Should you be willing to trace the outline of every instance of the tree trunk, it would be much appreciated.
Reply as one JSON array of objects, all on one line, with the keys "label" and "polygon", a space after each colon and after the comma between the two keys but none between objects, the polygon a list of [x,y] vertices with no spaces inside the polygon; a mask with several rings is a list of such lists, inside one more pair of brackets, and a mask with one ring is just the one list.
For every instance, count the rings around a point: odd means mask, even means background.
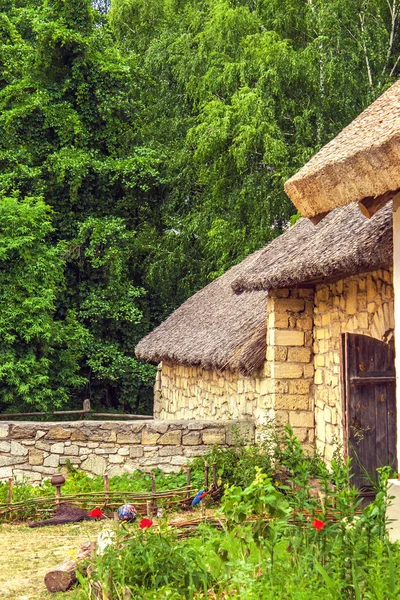
[{"label": "tree trunk", "polygon": [[65,559],[63,562],[55,567],[45,575],[44,581],[48,591],[51,592],[56,592],[67,591],[76,581],[76,572],[79,567],[79,563],[80,563],[91,556],[92,549],[92,545],[90,542],[86,542],[80,549],[75,560],[70,558]]}]

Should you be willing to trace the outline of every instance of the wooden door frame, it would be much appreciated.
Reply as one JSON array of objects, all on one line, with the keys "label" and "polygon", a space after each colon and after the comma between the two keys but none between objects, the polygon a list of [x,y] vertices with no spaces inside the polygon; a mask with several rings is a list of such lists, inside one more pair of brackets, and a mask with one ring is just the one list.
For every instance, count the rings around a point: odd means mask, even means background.
[{"label": "wooden door frame", "polygon": [[342,408],[342,420],[343,442],[343,453],[345,459],[349,458],[349,435],[348,412],[348,404],[347,400],[349,392],[348,387],[348,383],[346,375],[347,371],[346,366],[348,364],[347,347],[348,333],[342,333],[340,342],[340,385],[342,401],[341,400]]}]

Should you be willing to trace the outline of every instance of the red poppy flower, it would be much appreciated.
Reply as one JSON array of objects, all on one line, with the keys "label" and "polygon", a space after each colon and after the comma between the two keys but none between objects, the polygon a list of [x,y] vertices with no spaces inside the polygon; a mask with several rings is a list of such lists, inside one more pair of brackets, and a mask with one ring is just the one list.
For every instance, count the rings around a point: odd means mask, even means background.
[{"label": "red poppy flower", "polygon": [[153,523],[152,520],[151,520],[147,518],[144,518],[140,521],[139,526],[142,529],[146,529],[151,527]]},{"label": "red poppy flower", "polygon": [[314,519],[311,525],[318,531],[320,531],[326,524],[326,523],[320,520],[316,519]]},{"label": "red poppy flower", "polygon": [[91,517],[97,518],[101,518],[103,515],[102,511],[100,509],[96,508],[92,510],[87,514]]}]

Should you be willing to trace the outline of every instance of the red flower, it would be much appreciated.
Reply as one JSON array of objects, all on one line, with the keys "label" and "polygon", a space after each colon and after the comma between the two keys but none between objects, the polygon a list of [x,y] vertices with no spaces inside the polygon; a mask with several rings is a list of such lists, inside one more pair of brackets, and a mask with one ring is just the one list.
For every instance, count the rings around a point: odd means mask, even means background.
[{"label": "red flower", "polygon": [[326,523],[320,520],[316,519],[314,519],[311,525],[318,531],[320,531],[326,524]]},{"label": "red flower", "polygon": [[153,523],[152,520],[151,520],[147,518],[144,518],[140,521],[139,526],[142,529],[146,529],[151,527]]},{"label": "red flower", "polygon": [[100,509],[96,508],[92,510],[87,514],[91,517],[97,518],[101,518],[103,515],[102,511]]}]

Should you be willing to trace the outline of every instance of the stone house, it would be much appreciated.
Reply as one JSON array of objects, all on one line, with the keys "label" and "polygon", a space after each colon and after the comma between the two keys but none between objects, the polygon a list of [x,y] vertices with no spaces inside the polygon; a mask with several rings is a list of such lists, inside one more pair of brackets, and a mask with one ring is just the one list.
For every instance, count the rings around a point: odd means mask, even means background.
[{"label": "stone house", "polygon": [[[325,219],[330,211],[346,205],[358,207],[365,216],[370,218],[386,209],[390,201],[392,211],[393,259],[394,315],[396,326],[394,330],[394,340],[396,347],[400,346],[400,149],[400,81],[397,81],[312,158],[308,163],[285,184],[285,191],[304,217],[308,217],[315,223]],[[386,375],[387,387],[379,394],[371,394],[367,386],[359,396],[359,403],[366,415],[378,410],[378,405],[392,404],[394,410],[388,410],[387,428],[376,437],[375,453],[385,436],[389,445],[394,449],[397,459],[391,463],[396,469],[400,463],[400,405],[396,401],[396,394],[400,389],[400,351],[391,360],[391,375]],[[391,538],[400,540],[400,481],[393,480],[391,492],[394,497],[390,517],[396,523]],[[370,379],[374,388],[379,389],[380,384],[371,374]],[[357,233],[355,221],[351,225]]]},{"label": "stone house", "polygon": [[346,406],[343,392],[344,370],[343,336],[357,334],[387,343],[393,339],[392,210],[390,203],[371,219],[366,219],[354,205],[334,210],[316,226],[308,219],[303,219],[263,249],[256,252],[190,298],[163,323],[137,345],[137,357],[159,363],[155,392],[154,417],[162,419],[224,419],[253,418],[259,431],[267,420],[290,424],[305,446],[314,442],[327,460],[331,459],[337,441],[347,443]]}]

